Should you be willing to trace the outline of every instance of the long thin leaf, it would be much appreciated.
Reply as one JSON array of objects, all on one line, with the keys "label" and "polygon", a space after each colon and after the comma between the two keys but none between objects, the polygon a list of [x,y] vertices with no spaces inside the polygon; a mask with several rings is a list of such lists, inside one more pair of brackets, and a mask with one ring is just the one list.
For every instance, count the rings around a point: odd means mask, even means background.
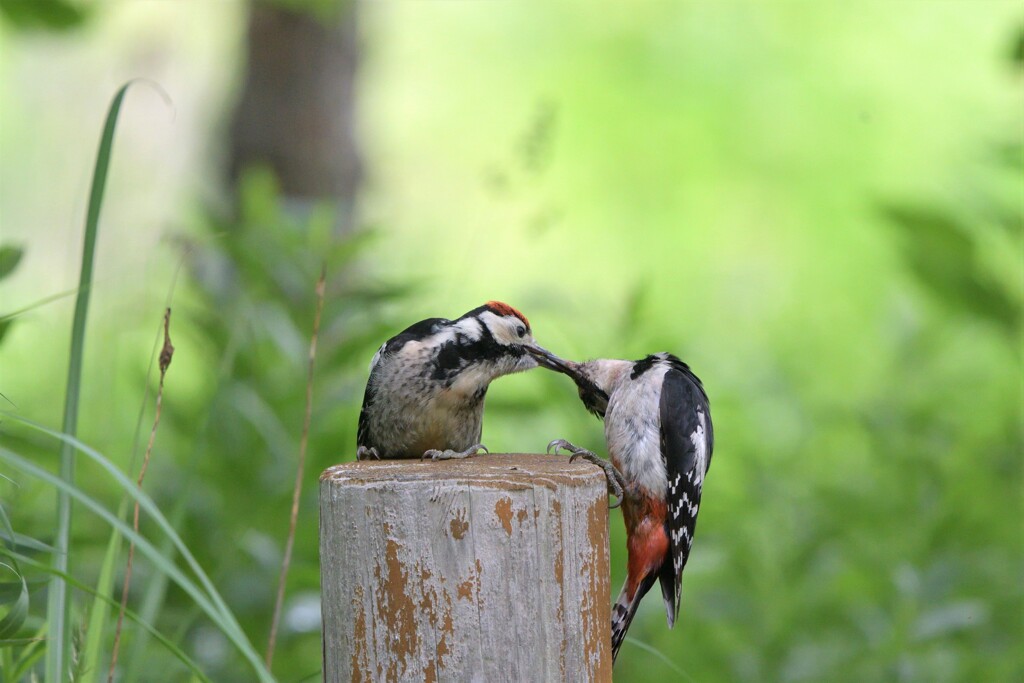
[{"label": "long thin leaf", "polygon": [[659,650],[648,644],[627,635],[625,641],[632,645],[636,646],[654,656],[676,673],[689,681],[693,681],[693,678],[683,670],[675,663]]},{"label": "long thin leaf", "polygon": [[28,550],[32,550],[44,553],[53,553],[52,547],[34,538],[15,532],[12,537],[5,531],[0,531],[0,541],[10,544],[14,548],[20,548]]},{"label": "long thin leaf", "polygon": [[27,641],[20,647],[17,660],[13,658],[11,650],[2,651],[5,658],[4,667],[0,673],[7,678],[0,678],[0,681],[22,682],[29,679],[28,673],[42,657],[45,652],[45,642],[46,626],[45,621],[37,630],[34,636],[20,640]]},{"label": "long thin leaf", "polygon": [[[14,602],[19,596],[22,589],[22,580],[18,580],[11,582],[0,582],[0,604],[6,604]],[[40,579],[31,580],[25,579],[24,581],[27,585],[30,593],[44,589],[49,581]],[[14,559],[9,551],[0,549],[0,553],[9,559]]]},{"label": "long thin leaf", "polygon": [[0,639],[0,647],[6,647],[10,646],[13,647],[26,646],[36,641],[36,638],[13,638],[11,639]]},{"label": "long thin leaf", "polygon": [[[201,680],[209,682],[209,680],[197,664],[171,640],[132,610],[126,610],[125,615],[155,638],[163,645]],[[66,574],[61,577],[73,587],[95,597],[97,601],[103,602],[109,606],[119,606],[117,602],[110,596],[98,592],[94,589]],[[22,561],[26,564],[37,568],[42,571],[51,573],[55,570],[48,566],[25,557],[21,557]]]},{"label": "long thin leaf", "polygon": [[16,543],[16,540],[19,535],[15,533],[11,524],[8,516],[2,504],[0,504],[0,535],[0,540],[7,540],[12,543]]},{"label": "long thin leaf", "polygon": [[164,562],[158,550],[148,541],[94,499],[72,485],[5,448],[0,447],[0,459],[21,470],[61,490],[118,529],[122,535],[137,545],[140,551],[150,559],[158,570],[167,573],[174,582],[185,591],[235,645],[244,656],[251,661],[260,680],[270,682],[274,680],[265,669],[262,662],[230,614],[226,615],[220,612],[198,586],[174,565]]},{"label": "long thin leaf", "polygon": [[0,622],[0,647],[4,647],[5,641],[12,638],[21,628],[24,623],[28,613],[29,600],[27,583],[24,578],[13,566],[0,562],[0,566],[12,572],[19,580],[21,586],[18,596],[14,601],[5,617]]},{"label": "long thin leaf", "polygon": [[[155,620],[162,607],[165,598],[168,585],[168,578],[165,574],[157,572],[150,576],[143,594],[142,603],[139,609],[140,618],[150,621]],[[126,667],[124,680],[130,681],[139,678],[139,670],[145,667],[148,641],[144,634],[139,634],[133,642],[130,656]],[[174,561],[175,552],[173,543],[165,537],[160,543],[158,549],[164,559],[169,562]],[[184,519],[183,506],[171,510],[171,519],[176,527],[180,525]]]},{"label": "long thin leaf", "polygon": [[70,289],[47,296],[13,311],[0,315],[0,323],[8,322],[30,311],[63,298],[76,294],[78,289]]},{"label": "long thin leaf", "polygon": [[[109,611],[107,602],[113,588],[115,569],[119,559],[121,543],[121,536],[115,527],[111,533],[107,548],[93,594],[95,598],[91,607],[85,642],[81,656],[86,674],[91,680],[100,680],[99,658]],[[128,508],[128,498],[124,497],[121,502],[117,514],[117,519],[124,519]]]},{"label": "long thin leaf", "polygon": [[68,493],[78,500],[89,501],[88,506],[114,526],[125,536],[134,542],[160,570],[164,571],[202,607],[253,666],[261,681],[274,680],[251,645],[234,616],[190,551],[149,496],[130,481],[106,458],[93,449],[74,438],[49,429],[12,413],[0,412],[11,419],[68,443],[98,464],[110,474],[124,491],[129,493],[173,542],[175,546],[199,580],[206,592],[199,591],[193,582],[183,575],[177,567],[167,562],[151,544],[133,531],[130,527],[74,486],[60,480],[7,449],[0,448],[0,458],[8,461]]},{"label": "long thin leaf", "polygon": [[[62,432],[71,435],[77,434],[77,425],[85,331],[92,278],[94,257],[98,226],[112,151],[115,128],[123,99],[130,84],[124,84],[114,97],[108,111],[93,173],[82,252],[80,276],[73,321]],[[53,578],[48,595],[47,616],[49,631],[45,670],[47,681],[64,681],[67,675],[71,630],[69,626],[70,602],[66,582],[61,578]],[[69,573],[69,543],[71,528],[71,497],[65,493],[58,493],[57,506],[57,528],[53,558],[54,568],[64,574]],[[74,453],[70,444],[64,443],[61,449],[60,477],[68,484],[74,483]]]},{"label": "long thin leaf", "polygon": [[[29,602],[29,593],[27,584],[12,552],[0,545],[0,553],[11,560],[11,566],[0,562],[0,567],[8,568],[19,580],[14,584],[6,587],[0,593],[0,603],[11,602],[11,606],[6,615],[0,622],[0,649],[4,646],[6,640],[8,645],[11,639],[21,628],[28,614]],[[0,527],[13,541],[15,533],[4,508],[0,504]],[[13,600],[6,599],[8,589],[12,589]]]},{"label": "long thin leaf", "polygon": [[[71,445],[106,470],[128,495],[133,500],[138,500],[141,506],[173,542],[175,547],[183,556],[207,592],[207,596],[217,605],[219,614],[229,619],[234,625],[236,631],[241,633],[241,629],[234,620],[232,613],[192,554],[151,498],[146,492],[138,489],[118,468],[99,452],[75,438],[55,431],[18,415],[5,411],[0,411],[6,417]],[[121,530],[127,525],[119,520],[115,527]],[[44,471],[48,482],[51,474],[35,467],[35,472]],[[20,459],[14,452],[5,451],[11,455]],[[70,488],[80,492],[73,484]],[[1,453],[7,449],[0,449]]]}]

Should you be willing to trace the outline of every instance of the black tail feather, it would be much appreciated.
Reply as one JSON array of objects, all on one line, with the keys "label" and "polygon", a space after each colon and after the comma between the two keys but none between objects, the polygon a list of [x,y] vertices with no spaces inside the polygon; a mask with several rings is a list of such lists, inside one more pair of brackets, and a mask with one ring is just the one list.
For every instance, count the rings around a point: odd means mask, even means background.
[{"label": "black tail feather", "polygon": [[664,563],[658,574],[664,603],[665,604],[668,627],[672,629],[678,615],[679,603],[679,596],[676,592],[676,579],[674,571],[673,563],[669,561]]}]

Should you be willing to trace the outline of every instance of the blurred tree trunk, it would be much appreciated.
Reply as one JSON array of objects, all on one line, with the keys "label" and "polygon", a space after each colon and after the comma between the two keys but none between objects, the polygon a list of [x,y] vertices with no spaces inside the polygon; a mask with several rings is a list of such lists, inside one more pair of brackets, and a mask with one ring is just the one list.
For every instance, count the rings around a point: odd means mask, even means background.
[{"label": "blurred tree trunk", "polygon": [[231,118],[229,168],[233,184],[249,165],[266,165],[275,172],[288,207],[302,214],[317,201],[336,200],[340,208],[337,230],[346,231],[351,228],[355,198],[362,176],[362,166],[353,128],[354,84],[358,63],[357,2],[340,0],[338,8],[328,12],[303,11],[265,2],[254,2],[249,18],[247,45],[247,71],[241,97]]}]

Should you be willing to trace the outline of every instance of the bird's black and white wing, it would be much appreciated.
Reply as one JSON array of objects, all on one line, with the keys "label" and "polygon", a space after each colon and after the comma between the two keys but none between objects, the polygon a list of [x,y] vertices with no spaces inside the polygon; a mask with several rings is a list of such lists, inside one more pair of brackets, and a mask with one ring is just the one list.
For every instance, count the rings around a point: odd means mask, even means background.
[{"label": "bird's black and white wing", "polygon": [[357,448],[372,448],[370,435],[369,416],[369,408],[372,406],[375,394],[371,384],[368,382],[365,390],[363,402],[358,421],[357,438]]},{"label": "bird's black and white wing", "polygon": [[371,432],[369,414],[377,393],[375,375],[383,364],[387,363],[389,358],[400,351],[410,341],[421,340],[444,329],[452,321],[442,318],[430,318],[415,323],[382,344],[371,360],[369,369],[370,374],[366,387],[362,407],[359,418],[357,433],[357,447],[376,447]]},{"label": "bird's black and white wing", "polygon": [[451,325],[452,321],[442,318],[429,318],[413,324],[384,343],[375,355],[371,363],[371,375],[382,359],[400,352],[403,347],[410,341],[422,341]]},{"label": "bird's black and white wing", "polygon": [[703,481],[710,462],[713,445],[713,431],[708,400],[699,379],[678,359],[670,357],[670,368],[664,375],[660,406],[661,428],[661,451],[665,463],[668,482],[667,491],[667,520],[672,561],[671,573],[666,566],[661,576],[662,589],[671,624],[678,614],[681,591],[681,577],[691,549],[701,497]]}]

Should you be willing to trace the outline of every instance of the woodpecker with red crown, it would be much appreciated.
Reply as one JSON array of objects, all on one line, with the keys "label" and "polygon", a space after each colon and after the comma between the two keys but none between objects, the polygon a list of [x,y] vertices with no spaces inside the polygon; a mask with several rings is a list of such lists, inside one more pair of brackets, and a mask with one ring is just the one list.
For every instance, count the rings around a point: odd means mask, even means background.
[{"label": "woodpecker with red crown", "polygon": [[637,361],[599,359],[580,363],[564,360],[542,350],[532,351],[542,365],[572,377],[586,408],[604,420],[606,443],[611,463],[562,439],[549,443],[549,450],[565,449],[606,469],[610,491],[621,503],[627,534],[628,565],[626,581],[613,609],[612,624],[613,662],[640,602],[657,580],[660,584],[670,629],[679,612],[682,573],[691,551],[704,478],[710,464],[714,439],[708,398],[701,382],[685,363],[669,353],[657,353]]},{"label": "woodpecker with red crown", "polygon": [[527,318],[516,309],[502,302],[491,301],[455,319],[431,318],[415,323],[383,344],[372,359],[357,432],[357,459],[430,458],[434,460],[466,457],[486,449],[481,442],[484,401],[490,382],[501,376],[538,367],[533,354],[546,354],[544,350],[535,345]]}]

